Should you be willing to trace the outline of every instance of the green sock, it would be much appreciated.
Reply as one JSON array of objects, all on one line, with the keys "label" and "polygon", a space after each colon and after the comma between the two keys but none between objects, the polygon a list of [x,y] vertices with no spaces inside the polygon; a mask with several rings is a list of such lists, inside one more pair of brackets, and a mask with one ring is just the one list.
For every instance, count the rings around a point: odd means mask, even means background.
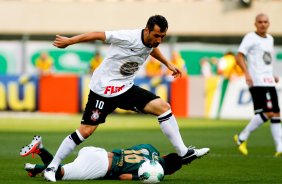
[{"label": "green sock", "polygon": [[[48,151],[47,149],[43,148],[41,148],[40,151],[41,152],[37,155],[39,155],[41,159],[44,164],[45,165],[42,165],[36,164],[34,171],[37,175],[37,173],[41,173],[50,163],[53,159],[53,155],[49,152]],[[62,179],[61,170],[61,166],[60,164],[56,172],[56,179],[60,180]]]},{"label": "green sock", "polygon": [[33,173],[37,174],[42,172],[46,167],[44,165],[36,164],[34,169],[33,172]]},{"label": "green sock", "polygon": [[44,148],[41,148],[40,151],[41,153],[38,154],[43,162],[45,166],[46,168],[52,160],[53,159],[53,155]]}]

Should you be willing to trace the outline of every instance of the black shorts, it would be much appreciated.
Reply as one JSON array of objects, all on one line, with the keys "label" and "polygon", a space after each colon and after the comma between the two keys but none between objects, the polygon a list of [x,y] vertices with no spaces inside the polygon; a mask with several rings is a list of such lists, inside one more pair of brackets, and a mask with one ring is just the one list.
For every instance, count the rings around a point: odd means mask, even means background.
[{"label": "black shorts", "polygon": [[270,112],[279,113],[280,111],[278,99],[276,89],[275,87],[252,87],[249,89],[252,96],[252,97],[254,108],[255,115],[256,114],[264,112]]},{"label": "black shorts", "polygon": [[146,104],[155,99],[159,98],[160,97],[144,89],[137,86],[133,85],[129,90],[122,94],[115,97],[112,97],[108,98],[98,95],[90,90],[89,96],[88,97],[88,101],[85,108],[81,122],[81,124],[93,125],[97,125],[101,123],[104,123],[106,118],[108,114],[112,113],[116,108],[120,108],[126,110],[130,110],[138,112],[143,112],[143,110],[146,105]]}]

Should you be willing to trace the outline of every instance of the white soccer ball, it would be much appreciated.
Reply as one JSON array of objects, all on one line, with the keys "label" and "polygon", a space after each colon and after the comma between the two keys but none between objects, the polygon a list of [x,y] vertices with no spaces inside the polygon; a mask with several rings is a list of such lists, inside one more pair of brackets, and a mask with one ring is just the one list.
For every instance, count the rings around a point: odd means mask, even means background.
[{"label": "white soccer ball", "polygon": [[158,161],[148,160],[141,164],[138,171],[138,176],[141,182],[144,183],[158,183],[163,180],[164,176],[164,172],[163,168]]}]

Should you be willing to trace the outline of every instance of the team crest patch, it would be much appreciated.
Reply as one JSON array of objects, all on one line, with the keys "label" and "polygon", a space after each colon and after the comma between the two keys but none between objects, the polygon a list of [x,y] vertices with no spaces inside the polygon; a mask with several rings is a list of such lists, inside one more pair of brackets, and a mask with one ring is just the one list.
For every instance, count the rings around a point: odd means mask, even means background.
[{"label": "team crest patch", "polygon": [[123,64],[120,68],[120,73],[124,76],[129,76],[134,74],[139,68],[139,66],[137,62],[127,62]]},{"label": "team crest patch", "polygon": [[272,60],[272,57],[270,53],[268,52],[264,52],[263,57],[263,59],[266,65],[267,65],[271,64]]},{"label": "team crest patch", "polygon": [[91,120],[93,121],[97,121],[99,117],[100,113],[98,110],[97,108],[97,110],[93,111],[95,110],[92,111]]}]

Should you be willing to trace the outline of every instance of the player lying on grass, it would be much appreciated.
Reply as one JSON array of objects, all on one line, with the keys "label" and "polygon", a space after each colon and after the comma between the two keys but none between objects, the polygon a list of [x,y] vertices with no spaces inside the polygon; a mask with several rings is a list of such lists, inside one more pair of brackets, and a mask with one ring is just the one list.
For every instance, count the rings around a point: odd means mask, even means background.
[{"label": "player lying on grass", "polygon": [[[182,166],[182,158],[175,153],[171,153],[161,157],[159,152],[156,148],[149,144],[141,144],[125,149],[115,149],[108,153],[105,149],[91,146],[82,148],[73,162],[64,165],[60,165],[55,175],[57,180],[72,180],[105,179],[135,180],[138,180],[138,169],[145,160],[157,160],[163,167],[165,175],[169,175],[180,169]],[[45,165],[26,163],[24,164],[24,168],[28,173],[29,176],[33,177],[44,171],[53,158],[53,155],[47,151],[47,149],[43,147],[41,136],[34,136],[30,144],[23,147],[20,151],[20,155],[24,157],[30,155],[38,154]],[[202,149],[195,149],[197,153],[189,160],[192,161],[203,156],[210,151],[203,147]]]}]

